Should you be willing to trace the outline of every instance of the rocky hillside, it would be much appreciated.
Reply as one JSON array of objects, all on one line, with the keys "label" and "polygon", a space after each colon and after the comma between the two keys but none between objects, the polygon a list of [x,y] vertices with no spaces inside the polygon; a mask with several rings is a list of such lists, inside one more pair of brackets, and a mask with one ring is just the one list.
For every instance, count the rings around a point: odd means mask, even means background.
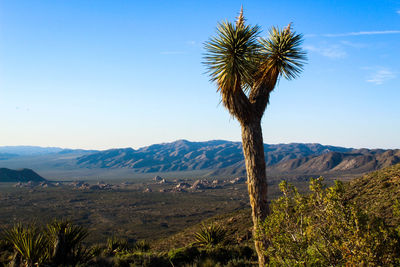
[{"label": "rocky hillside", "polygon": [[359,173],[371,171],[387,167],[400,162],[400,150],[367,150],[354,150],[350,152],[341,153],[339,152],[330,152],[322,155],[308,156],[300,159],[290,160],[274,166],[270,169],[280,173],[297,171],[296,172],[308,174],[311,173],[317,173],[330,171],[333,172],[340,172],[349,171]]},{"label": "rocky hillside", "polygon": [[383,218],[390,224],[400,226],[400,217],[393,215],[393,208],[396,202],[400,203],[400,164],[396,164],[396,165],[377,171],[367,174],[360,178],[352,180],[348,185],[347,194],[349,200],[355,202],[363,208],[367,208],[375,213],[379,217]]},{"label": "rocky hillside", "polygon": [[[156,172],[201,170],[210,170],[210,175],[224,176],[245,175],[244,163],[241,143],[217,140],[205,142],[190,142],[183,139],[175,142],[153,145],[135,150],[131,148],[119,149],[113,149],[82,156],[77,159],[77,166],[88,168],[129,168],[141,173]],[[267,166],[270,173],[279,174],[312,174],[335,173],[362,173],[379,169],[400,162],[400,150],[385,150],[355,149],[315,144],[305,144],[293,143],[291,144],[264,145]]]},{"label": "rocky hillside", "polygon": [[46,179],[45,179],[32,170],[28,169],[14,170],[6,168],[0,168],[0,182],[29,182],[27,181],[39,182],[46,181]]}]

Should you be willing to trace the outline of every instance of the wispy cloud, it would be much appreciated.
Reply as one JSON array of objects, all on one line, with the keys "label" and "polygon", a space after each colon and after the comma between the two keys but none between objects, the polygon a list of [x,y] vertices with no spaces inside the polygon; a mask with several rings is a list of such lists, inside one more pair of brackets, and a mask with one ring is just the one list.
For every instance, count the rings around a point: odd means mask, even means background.
[{"label": "wispy cloud", "polygon": [[367,82],[377,84],[375,85],[380,85],[384,83],[389,80],[391,80],[397,77],[397,74],[394,72],[386,68],[381,68],[377,70],[372,74],[371,73],[370,78],[367,79]]},{"label": "wispy cloud", "polygon": [[305,46],[305,49],[311,52],[314,52],[326,57],[334,59],[343,58],[347,56],[347,54],[344,50],[340,45],[332,45],[321,47],[313,46],[309,45],[311,46]]},{"label": "wispy cloud", "polygon": [[177,55],[186,54],[186,52],[182,51],[163,51],[159,53],[162,55]]},{"label": "wispy cloud", "polygon": [[400,10],[397,10],[396,13],[400,15]]},{"label": "wispy cloud", "polygon": [[351,32],[345,33],[329,34],[331,33],[326,34],[322,34],[321,36],[328,37],[340,37],[351,36],[370,35],[374,35],[393,34],[400,34],[400,30],[385,30],[383,31],[367,31]]},{"label": "wispy cloud", "polygon": [[346,41],[340,41],[341,44],[352,48],[364,48],[368,46],[367,44],[362,43],[358,43]]}]

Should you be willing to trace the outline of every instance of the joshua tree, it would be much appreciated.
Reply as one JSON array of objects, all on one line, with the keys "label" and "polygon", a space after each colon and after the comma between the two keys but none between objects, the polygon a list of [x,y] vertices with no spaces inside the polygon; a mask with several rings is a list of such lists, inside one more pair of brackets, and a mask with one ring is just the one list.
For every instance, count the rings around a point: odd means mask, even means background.
[{"label": "joshua tree", "polygon": [[260,27],[246,25],[242,9],[236,23],[225,22],[218,24],[216,36],[211,38],[205,44],[206,53],[205,59],[212,81],[215,82],[221,95],[223,104],[228,110],[230,114],[238,120],[241,126],[242,142],[248,181],[248,188],[252,210],[252,216],[254,227],[255,246],[257,251],[260,266],[264,266],[266,261],[263,251],[267,246],[266,242],[256,237],[261,224],[265,220],[269,212],[267,200],[267,183],[265,165],[265,159],[261,124],[261,120],[269,101],[270,94],[282,76],[287,79],[296,78],[301,71],[306,58],[300,46],[302,42],[302,35],[293,32],[290,24],[284,29],[272,27],[267,38],[259,38]]}]

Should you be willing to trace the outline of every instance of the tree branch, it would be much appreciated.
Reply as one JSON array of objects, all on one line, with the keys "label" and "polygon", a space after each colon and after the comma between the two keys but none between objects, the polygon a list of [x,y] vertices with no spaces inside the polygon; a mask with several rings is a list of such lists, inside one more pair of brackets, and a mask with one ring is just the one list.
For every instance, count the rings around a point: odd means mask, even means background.
[{"label": "tree branch", "polygon": [[244,123],[249,121],[249,120],[253,118],[253,113],[252,106],[247,97],[240,87],[239,88],[239,89],[233,91],[229,91],[224,94],[222,94],[222,101],[225,107],[227,108],[231,115],[233,115],[240,123]]},{"label": "tree branch", "polygon": [[255,83],[254,85],[250,92],[249,99],[249,101],[251,104],[256,116],[260,118],[262,117],[267,106],[269,102],[270,94],[273,90],[277,82],[278,78],[278,72],[272,70],[272,69],[267,72],[269,73],[268,74],[269,78],[262,81],[263,82]]}]

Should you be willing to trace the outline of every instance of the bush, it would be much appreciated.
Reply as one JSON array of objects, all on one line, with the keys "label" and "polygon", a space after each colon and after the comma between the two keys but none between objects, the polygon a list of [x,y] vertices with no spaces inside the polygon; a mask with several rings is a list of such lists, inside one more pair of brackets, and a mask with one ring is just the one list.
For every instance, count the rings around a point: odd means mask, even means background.
[{"label": "bush", "polygon": [[64,221],[54,220],[53,222],[47,225],[47,237],[49,244],[49,256],[51,263],[58,265],[62,264],[66,264],[75,265],[79,263],[84,263],[91,259],[91,254],[89,250],[82,247],[82,243],[88,234],[87,230],[81,226],[76,225],[69,221],[63,220]]},{"label": "bush", "polygon": [[212,224],[209,226],[205,226],[204,223],[201,227],[200,231],[198,231],[195,235],[195,243],[193,244],[200,246],[213,247],[217,245],[221,244],[225,241],[226,231],[226,230],[221,227],[217,225]]},{"label": "bush", "polygon": [[252,263],[247,260],[243,259],[233,259],[229,261],[228,261],[225,267],[241,267],[256,266],[256,264]]},{"label": "bush", "polygon": [[205,247],[197,249],[195,247],[191,247],[183,248],[171,251],[169,254],[171,262],[176,266],[245,266],[253,266],[249,261],[254,260],[254,251],[250,247],[244,246],[219,246],[217,247]]},{"label": "bush", "polygon": [[399,264],[400,246],[399,237],[394,229],[388,226],[380,219],[348,202],[344,198],[345,191],[342,183],[336,181],[334,186],[327,188],[322,184],[323,178],[311,179],[310,185],[311,195],[300,195],[296,188],[284,181],[280,185],[283,196],[271,204],[271,213],[264,224],[265,230],[260,237],[267,239],[270,245],[266,251],[271,265],[277,266],[286,265],[292,266],[307,265],[331,266],[336,265],[370,265],[387,266]]},{"label": "bush", "polygon": [[112,237],[107,239],[107,247],[106,251],[108,254],[113,255],[119,252],[127,251],[129,248],[129,244],[126,240],[112,236]]},{"label": "bush", "polygon": [[153,267],[170,267],[171,263],[166,255],[162,254],[148,253],[138,252],[134,252],[136,253],[118,254],[116,258],[115,262],[113,266],[120,267],[130,267],[134,266]]},{"label": "bush", "polygon": [[200,252],[198,248],[196,247],[195,247],[190,246],[182,248],[176,249],[169,251],[168,255],[169,259],[174,265],[177,264],[190,263],[194,262],[196,258],[200,257]]},{"label": "bush", "polygon": [[8,261],[11,266],[39,266],[43,265],[48,266],[76,266],[86,264],[93,256],[92,251],[82,246],[82,242],[87,236],[87,230],[68,221],[58,221],[57,220],[47,225],[46,229],[40,228],[35,225],[28,225],[24,226],[20,223],[9,229],[4,231],[4,240],[0,248],[0,261],[6,264]]},{"label": "bush", "polygon": [[40,232],[39,228],[34,225],[23,226],[22,224],[17,224],[12,228],[5,231],[4,235],[5,241],[11,244],[14,250],[13,264],[16,266],[23,264],[28,267],[39,265],[44,262],[47,258],[47,243],[44,235]]},{"label": "bush", "polygon": [[144,240],[140,240],[142,241],[136,242],[133,246],[133,250],[135,251],[146,252],[150,250],[150,244]]}]

